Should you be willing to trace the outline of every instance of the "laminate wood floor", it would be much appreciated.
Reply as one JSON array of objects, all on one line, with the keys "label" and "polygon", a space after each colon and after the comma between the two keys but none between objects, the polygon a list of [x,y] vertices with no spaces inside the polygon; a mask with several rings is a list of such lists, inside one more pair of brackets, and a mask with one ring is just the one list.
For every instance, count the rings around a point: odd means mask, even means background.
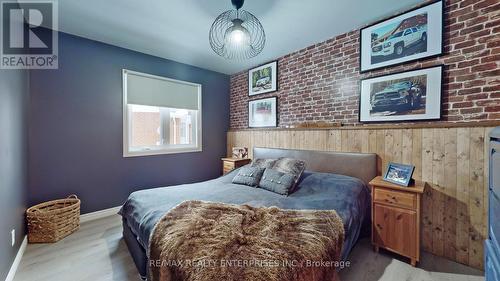
[{"label": "laminate wood floor", "polygon": [[[37,281],[41,280],[60,281],[136,281],[140,280],[139,276],[121,234],[121,218],[117,215],[84,223],[79,231],[55,244],[29,244],[22,260],[14,281]],[[343,281],[473,281],[484,280],[483,272],[423,252],[422,261],[418,268],[411,267],[404,259],[387,252],[374,253],[368,239],[362,239],[355,247],[350,257],[351,267],[341,271],[339,278]]]}]

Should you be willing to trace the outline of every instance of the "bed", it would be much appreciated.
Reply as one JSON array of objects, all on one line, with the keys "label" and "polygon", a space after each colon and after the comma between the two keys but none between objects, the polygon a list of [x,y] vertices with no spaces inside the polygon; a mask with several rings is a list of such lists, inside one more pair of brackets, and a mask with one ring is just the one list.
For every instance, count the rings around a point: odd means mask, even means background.
[{"label": "bed", "polygon": [[376,176],[376,155],[367,153],[346,153],[264,148],[254,148],[253,152],[254,158],[270,158],[289,157],[304,160],[307,164],[306,170],[300,179],[297,191],[288,196],[280,195],[263,189],[230,183],[236,174],[236,170],[216,179],[198,183],[136,191],[131,194],[119,212],[123,219],[123,236],[139,272],[143,280],[147,274],[147,254],[150,236],[157,221],[172,208],[186,200],[198,200],[214,202],[237,204],[247,204],[255,207],[266,206],[275,206],[285,209],[309,209],[326,210],[335,209],[342,219],[345,230],[345,239],[341,257],[345,260],[363,231],[363,226],[369,219],[369,210],[370,198],[367,183]]}]

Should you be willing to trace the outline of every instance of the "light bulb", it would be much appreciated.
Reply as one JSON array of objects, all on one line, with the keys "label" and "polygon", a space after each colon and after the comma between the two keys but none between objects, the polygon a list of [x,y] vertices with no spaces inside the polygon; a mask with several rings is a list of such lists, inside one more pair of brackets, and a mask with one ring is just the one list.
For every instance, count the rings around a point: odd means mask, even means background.
[{"label": "light bulb", "polygon": [[244,40],[245,34],[244,32],[238,29],[234,29],[230,34],[230,41],[231,41],[237,44],[241,44]]},{"label": "light bulb", "polygon": [[233,25],[226,30],[225,37],[225,42],[226,48],[238,48],[245,47],[250,44],[250,35],[248,31],[245,27],[242,26],[243,21],[239,19],[235,19],[234,21],[233,19]]}]

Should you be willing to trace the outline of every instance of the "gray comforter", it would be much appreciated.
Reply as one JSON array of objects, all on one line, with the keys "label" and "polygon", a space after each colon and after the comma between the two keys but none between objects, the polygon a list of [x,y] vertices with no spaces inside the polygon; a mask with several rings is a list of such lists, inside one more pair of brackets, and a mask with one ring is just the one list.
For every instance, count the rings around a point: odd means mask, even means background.
[{"label": "gray comforter", "polygon": [[146,251],[149,245],[149,238],[157,221],[167,212],[180,203],[187,200],[198,200],[237,204],[247,204],[253,206],[275,206],[285,209],[303,209],[336,210],[342,219],[345,227],[345,240],[342,252],[342,258],[346,259],[359,236],[364,219],[368,217],[369,201],[369,190],[363,182],[356,178],[334,174],[305,172],[299,182],[298,190],[287,197],[263,189],[230,183],[237,171],[234,171],[226,175],[216,179],[199,183],[143,190],[132,193],[122,207],[119,213],[126,221],[128,225]]}]

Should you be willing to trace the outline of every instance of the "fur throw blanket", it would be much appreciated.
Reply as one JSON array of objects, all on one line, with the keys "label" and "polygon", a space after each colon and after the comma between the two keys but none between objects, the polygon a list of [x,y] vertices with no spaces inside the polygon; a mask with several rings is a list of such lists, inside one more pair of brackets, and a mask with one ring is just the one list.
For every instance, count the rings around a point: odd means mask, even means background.
[{"label": "fur throw blanket", "polygon": [[234,205],[196,201],[186,201],[171,210],[157,223],[150,239],[149,266],[149,281],[216,281],[220,280],[235,281],[314,281],[333,280],[336,273],[335,265],[339,260],[344,238],[344,227],[341,219],[335,211],[293,210],[283,210],[275,207],[265,208],[257,208],[246,205]]}]

